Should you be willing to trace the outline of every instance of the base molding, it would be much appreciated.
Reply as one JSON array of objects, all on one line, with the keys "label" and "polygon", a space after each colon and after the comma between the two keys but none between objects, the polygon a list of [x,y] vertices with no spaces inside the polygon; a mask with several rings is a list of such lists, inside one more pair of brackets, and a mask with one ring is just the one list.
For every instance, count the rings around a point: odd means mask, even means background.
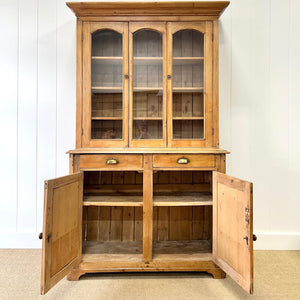
[{"label": "base molding", "polygon": [[67,276],[68,280],[73,281],[77,281],[83,275],[87,273],[105,273],[148,272],[203,272],[210,273],[214,279],[222,279],[226,277],[226,273],[211,261],[191,261],[187,260],[177,261],[154,261],[147,263],[140,261],[92,261],[88,262],[82,261],[79,266],[73,269]]}]

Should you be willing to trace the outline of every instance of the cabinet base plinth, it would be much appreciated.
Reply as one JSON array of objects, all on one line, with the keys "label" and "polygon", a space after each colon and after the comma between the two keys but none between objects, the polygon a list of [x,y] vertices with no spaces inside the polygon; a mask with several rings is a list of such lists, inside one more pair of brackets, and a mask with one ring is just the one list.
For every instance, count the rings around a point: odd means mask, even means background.
[{"label": "cabinet base plinth", "polygon": [[122,261],[112,263],[104,262],[82,262],[79,267],[74,269],[70,272],[68,276],[68,280],[73,281],[77,281],[83,275],[87,273],[113,273],[136,272],[203,272],[210,273],[214,279],[221,279],[226,277],[225,273],[211,261],[172,261],[152,261],[148,263],[138,262],[120,262]]}]

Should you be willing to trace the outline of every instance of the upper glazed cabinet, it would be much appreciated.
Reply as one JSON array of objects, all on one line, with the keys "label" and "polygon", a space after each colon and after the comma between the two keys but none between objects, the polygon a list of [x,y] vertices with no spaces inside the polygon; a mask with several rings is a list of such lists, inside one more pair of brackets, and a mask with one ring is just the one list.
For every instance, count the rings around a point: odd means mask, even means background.
[{"label": "upper glazed cabinet", "polygon": [[213,42],[212,21],[188,22],[133,22],[84,22],[82,34],[80,70],[82,71],[82,79],[79,83],[82,93],[82,99],[78,125],[77,147],[217,147],[218,141],[213,139],[215,129],[213,124],[214,114],[217,120],[217,109],[214,110],[213,95]]}]

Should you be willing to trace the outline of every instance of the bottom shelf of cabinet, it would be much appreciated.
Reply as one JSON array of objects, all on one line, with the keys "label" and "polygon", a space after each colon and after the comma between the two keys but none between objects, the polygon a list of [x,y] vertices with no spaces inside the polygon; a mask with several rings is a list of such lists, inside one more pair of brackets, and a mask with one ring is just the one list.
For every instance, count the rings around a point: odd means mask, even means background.
[{"label": "bottom shelf of cabinet", "polygon": [[[132,262],[142,262],[143,258],[142,251],[142,241],[85,241],[83,244],[83,253],[82,258],[83,262],[119,262],[123,261]],[[207,240],[189,240],[187,241],[161,241],[153,243],[153,262],[157,261],[207,261],[211,260],[211,242]]]}]

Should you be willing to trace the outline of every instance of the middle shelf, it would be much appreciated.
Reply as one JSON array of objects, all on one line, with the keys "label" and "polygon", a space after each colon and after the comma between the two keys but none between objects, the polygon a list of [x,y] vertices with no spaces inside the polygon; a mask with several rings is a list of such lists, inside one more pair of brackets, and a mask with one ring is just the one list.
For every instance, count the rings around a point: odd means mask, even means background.
[{"label": "middle shelf", "polygon": [[[153,195],[153,206],[203,206],[212,205],[212,195],[208,193],[184,193],[180,195],[171,194],[167,195]],[[134,207],[143,206],[143,196],[129,195],[85,195],[84,198],[83,205],[86,206],[130,206]]]}]

